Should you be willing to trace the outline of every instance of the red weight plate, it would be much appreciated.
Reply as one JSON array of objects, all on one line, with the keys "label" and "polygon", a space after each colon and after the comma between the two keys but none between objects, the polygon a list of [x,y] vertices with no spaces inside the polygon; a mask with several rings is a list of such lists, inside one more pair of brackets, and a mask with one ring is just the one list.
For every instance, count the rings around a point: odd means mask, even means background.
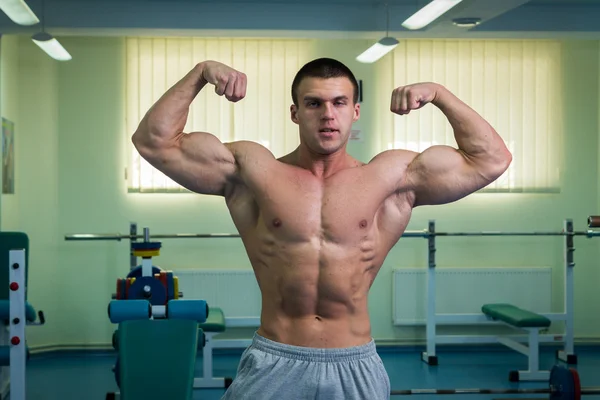
[{"label": "red weight plate", "polygon": [[573,368],[569,368],[569,370],[571,374],[573,379],[574,393],[574,400],[581,400],[581,384],[578,372],[577,370]]}]

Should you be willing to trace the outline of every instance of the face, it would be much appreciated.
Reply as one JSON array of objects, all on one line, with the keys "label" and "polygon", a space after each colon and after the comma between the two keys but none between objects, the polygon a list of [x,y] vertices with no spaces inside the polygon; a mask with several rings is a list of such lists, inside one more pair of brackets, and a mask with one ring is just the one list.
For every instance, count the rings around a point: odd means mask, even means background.
[{"label": "face", "polygon": [[346,145],[352,127],[352,123],[358,120],[360,112],[360,105],[353,103],[354,88],[350,80],[346,78],[304,78],[298,88],[298,106],[292,105],[290,109],[292,121],[299,125],[300,141],[312,151],[318,154],[327,155],[335,152]]}]

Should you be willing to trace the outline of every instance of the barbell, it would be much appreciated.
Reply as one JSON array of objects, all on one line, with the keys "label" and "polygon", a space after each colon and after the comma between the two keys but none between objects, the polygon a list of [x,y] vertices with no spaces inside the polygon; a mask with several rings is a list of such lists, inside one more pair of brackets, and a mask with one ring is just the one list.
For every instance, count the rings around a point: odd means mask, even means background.
[{"label": "barbell", "polygon": [[418,389],[396,390],[391,391],[391,396],[419,395],[426,394],[434,395],[479,394],[550,394],[549,400],[580,400],[582,395],[589,395],[600,394],[600,387],[584,387],[582,388],[577,370],[560,365],[555,365],[551,370],[548,388],[525,388],[503,389],[479,389],[475,388],[469,389]]},{"label": "barbell", "polygon": [[[530,232],[492,231],[454,232],[430,232],[426,230],[417,230],[413,231],[405,231],[402,236],[416,238],[441,237],[459,237],[470,236],[474,237],[481,236],[584,236],[589,238],[593,237],[600,236],[600,231],[596,231],[592,230],[567,232],[561,231],[534,231]],[[65,236],[66,241],[114,241],[143,239],[144,235],[128,235],[116,233],[114,234],[70,234]],[[194,238],[240,238],[240,234],[218,233],[201,234],[187,233],[179,233],[177,234],[156,234],[150,235],[150,239],[171,239]]]},{"label": "barbell", "polygon": [[[421,230],[408,230],[403,232],[402,237],[415,238],[423,238],[428,239],[438,237],[460,237],[491,236],[545,236],[549,237],[564,236],[571,238],[577,236],[583,236],[589,238],[600,236],[600,231],[593,228],[600,228],[600,216],[592,216],[587,217],[587,230],[575,231],[571,228],[558,231],[483,231],[461,232],[435,232],[435,221],[430,221],[429,229]],[[171,239],[194,238],[216,239],[229,238],[241,238],[240,234],[232,233],[186,233],[164,234],[156,234],[150,235],[149,231],[146,227],[143,235],[137,235],[137,224],[131,223],[129,234],[114,233],[102,234],[93,234],[85,233],[69,234],[64,236],[66,241],[117,241],[126,240],[135,241],[142,238],[146,242],[152,239]],[[567,223],[572,220],[566,220]]]},{"label": "barbell", "polygon": [[[431,228],[432,221],[430,224],[430,229],[424,230],[408,230],[402,233],[402,237],[421,238],[444,237],[455,237],[498,236],[566,236],[570,237],[579,236],[584,236],[588,238],[600,236],[600,231],[592,229],[595,228],[600,228],[600,216],[589,216],[587,221],[589,229],[580,231],[567,230],[555,231],[482,231],[460,232],[437,232]],[[240,234],[222,233],[205,233],[207,234],[195,233],[157,234],[150,235],[146,227],[143,235],[138,235],[133,231],[128,234],[112,233],[114,234],[73,234],[65,235],[65,240],[70,241],[96,241],[113,240],[117,241],[126,240],[130,240],[134,241],[140,239],[147,241],[151,239],[170,239],[193,238],[240,238]]]}]

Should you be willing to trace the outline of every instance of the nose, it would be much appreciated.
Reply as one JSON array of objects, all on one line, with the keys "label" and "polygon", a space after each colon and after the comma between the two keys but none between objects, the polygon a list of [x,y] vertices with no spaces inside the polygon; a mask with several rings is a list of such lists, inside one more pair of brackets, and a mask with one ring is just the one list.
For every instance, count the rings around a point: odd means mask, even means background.
[{"label": "nose", "polygon": [[334,109],[333,105],[327,102],[325,104],[324,102],[322,118],[325,119],[333,119],[334,115]]}]

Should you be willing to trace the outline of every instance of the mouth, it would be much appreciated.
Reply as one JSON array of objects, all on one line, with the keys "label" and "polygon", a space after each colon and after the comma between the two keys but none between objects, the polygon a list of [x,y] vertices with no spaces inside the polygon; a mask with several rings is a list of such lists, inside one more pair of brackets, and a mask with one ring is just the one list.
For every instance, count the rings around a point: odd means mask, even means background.
[{"label": "mouth", "polygon": [[319,129],[319,134],[321,137],[330,138],[334,136],[335,134],[339,132],[338,130],[329,128],[321,128],[323,129]]}]

